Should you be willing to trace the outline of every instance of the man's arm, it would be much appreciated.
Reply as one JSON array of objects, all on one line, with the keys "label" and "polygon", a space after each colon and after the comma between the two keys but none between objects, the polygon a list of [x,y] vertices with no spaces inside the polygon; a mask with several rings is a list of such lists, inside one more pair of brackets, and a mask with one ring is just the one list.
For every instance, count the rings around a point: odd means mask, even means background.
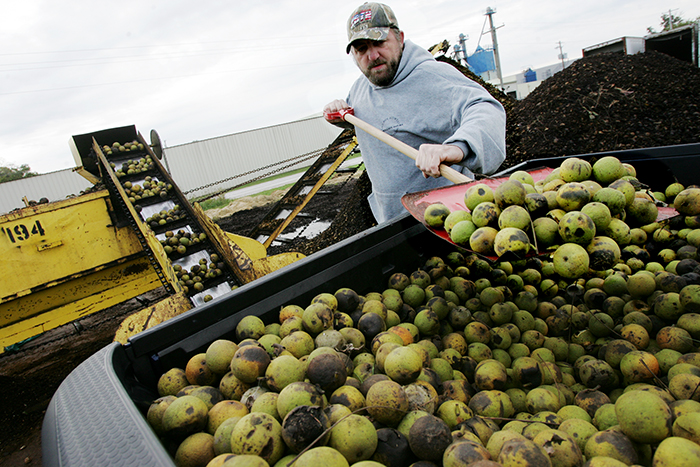
[{"label": "man's arm", "polygon": [[467,150],[465,156],[459,163],[475,173],[490,174],[495,172],[501,165],[506,158],[505,137],[506,115],[503,106],[484,89],[480,85],[475,92],[467,92],[463,98],[457,99],[455,111],[461,124],[453,134],[445,141],[444,145],[455,144]]},{"label": "man's arm", "polygon": [[[419,153],[416,161],[416,165],[423,173],[426,178],[431,177],[440,177],[440,172],[439,166],[444,163],[448,165],[461,162],[465,156],[464,152],[459,146],[454,145],[424,144],[419,147]],[[341,99],[337,99],[325,105],[323,109],[324,117],[329,123],[346,128],[352,128],[352,125],[346,122],[342,118],[332,119],[328,118],[328,113],[335,113],[350,108],[346,101]]]}]

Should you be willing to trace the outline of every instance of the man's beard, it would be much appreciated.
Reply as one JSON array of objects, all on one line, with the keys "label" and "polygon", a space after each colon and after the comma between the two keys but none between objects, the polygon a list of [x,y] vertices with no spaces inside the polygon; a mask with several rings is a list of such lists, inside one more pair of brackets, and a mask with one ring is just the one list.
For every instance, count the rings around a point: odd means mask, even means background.
[{"label": "man's beard", "polygon": [[[397,72],[401,56],[388,62],[382,59],[375,60],[374,62],[370,63],[364,73],[370,82],[377,86],[387,86],[392,82]],[[371,69],[375,66],[381,65],[382,64],[387,64],[387,69],[378,76],[373,75]]]}]

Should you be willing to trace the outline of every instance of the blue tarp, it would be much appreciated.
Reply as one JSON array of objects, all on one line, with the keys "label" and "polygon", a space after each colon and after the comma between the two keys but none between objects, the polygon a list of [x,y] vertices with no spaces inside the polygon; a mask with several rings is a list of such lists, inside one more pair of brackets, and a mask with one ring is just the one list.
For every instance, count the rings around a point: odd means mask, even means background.
[{"label": "blue tarp", "polygon": [[528,82],[532,82],[536,81],[536,72],[531,69],[528,69],[524,74],[526,84]]},{"label": "blue tarp", "polygon": [[479,74],[496,69],[495,64],[494,54],[493,50],[486,50],[479,46],[478,46],[473,54],[466,59],[468,63],[476,74]]}]

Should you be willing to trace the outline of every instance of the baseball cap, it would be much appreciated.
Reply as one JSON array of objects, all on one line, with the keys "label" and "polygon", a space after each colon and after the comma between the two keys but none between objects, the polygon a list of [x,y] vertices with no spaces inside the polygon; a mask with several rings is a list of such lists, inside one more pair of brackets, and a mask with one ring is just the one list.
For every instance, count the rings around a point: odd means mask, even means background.
[{"label": "baseball cap", "polygon": [[398,28],[398,23],[392,10],[389,6],[379,3],[369,2],[363,4],[354,11],[350,17],[347,24],[348,42],[345,53],[349,53],[352,42],[361,39],[367,39],[375,41],[385,41],[391,28]]}]

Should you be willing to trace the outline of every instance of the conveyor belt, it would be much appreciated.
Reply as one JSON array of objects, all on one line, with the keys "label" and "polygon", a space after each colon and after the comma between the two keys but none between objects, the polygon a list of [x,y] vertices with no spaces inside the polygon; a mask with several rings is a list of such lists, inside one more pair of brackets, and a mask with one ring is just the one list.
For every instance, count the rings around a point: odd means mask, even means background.
[{"label": "conveyor belt", "polygon": [[240,261],[244,265],[250,262],[242,251],[222,251],[222,245],[231,246],[219,237],[223,237],[223,232],[212,232],[212,225],[206,225],[201,209],[196,209],[184,196],[151,149],[139,136],[134,141],[121,141],[121,148],[112,141],[106,140],[107,136],[100,135],[100,139],[94,138],[91,156],[95,158],[102,179],[106,184],[113,200],[133,227],[161,281],[170,293],[184,292],[195,307],[248,281],[246,274],[240,270]]}]

